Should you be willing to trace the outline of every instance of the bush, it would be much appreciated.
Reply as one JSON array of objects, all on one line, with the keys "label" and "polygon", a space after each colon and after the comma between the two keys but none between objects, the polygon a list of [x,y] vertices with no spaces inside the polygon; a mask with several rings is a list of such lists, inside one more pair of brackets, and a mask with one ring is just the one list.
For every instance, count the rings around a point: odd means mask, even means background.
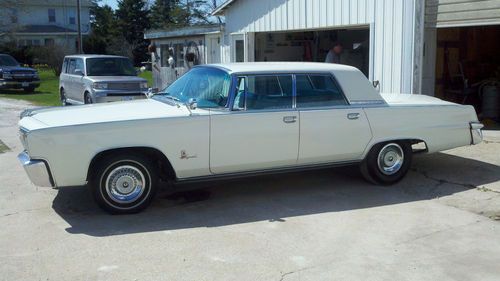
[{"label": "bush", "polygon": [[63,47],[56,45],[46,47],[44,46],[37,47],[34,51],[34,59],[40,64],[46,64],[50,70],[52,70],[56,76],[60,75],[64,58],[67,52]]},{"label": "bush", "polygon": [[7,54],[8,54],[14,57],[19,63],[24,64],[32,65],[33,64],[34,54],[33,47],[23,46],[18,47],[15,42],[9,42],[1,45],[0,46],[0,53]]}]

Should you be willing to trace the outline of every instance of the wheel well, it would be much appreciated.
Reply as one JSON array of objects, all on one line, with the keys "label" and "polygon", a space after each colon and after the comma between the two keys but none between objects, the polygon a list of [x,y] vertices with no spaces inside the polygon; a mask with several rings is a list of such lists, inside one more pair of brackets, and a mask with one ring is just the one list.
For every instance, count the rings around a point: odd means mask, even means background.
[{"label": "wheel well", "polygon": [[424,140],[418,139],[395,139],[391,140],[385,140],[378,142],[372,144],[369,148],[366,153],[368,154],[375,145],[383,143],[394,142],[409,142],[412,148],[414,154],[415,153],[424,153],[428,152],[428,148],[427,144]]},{"label": "wheel well", "polygon": [[175,170],[173,168],[170,162],[164,154],[160,151],[154,148],[148,147],[128,147],[124,148],[119,148],[103,151],[94,156],[89,166],[87,174],[87,181],[89,180],[97,163],[109,156],[119,154],[126,154],[135,153],[141,155],[146,156],[151,159],[158,169],[160,176],[163,180],[172,180],[176,178]]}]

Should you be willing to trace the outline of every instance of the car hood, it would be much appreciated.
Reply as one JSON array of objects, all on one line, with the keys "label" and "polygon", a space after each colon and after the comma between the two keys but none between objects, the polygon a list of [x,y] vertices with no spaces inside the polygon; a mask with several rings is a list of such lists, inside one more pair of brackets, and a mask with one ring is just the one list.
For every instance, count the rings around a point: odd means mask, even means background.
[{"label": "car hood", "polygon": [[15,66],[0,66],[0,71],[29,71],[36,72],[36,70],[32,68],[27,67]]},{"label": "car hood", "polygon": [[88,76],[88,78],[95,82],[147,82],[147,80],[143,78],[134,76]]},{"label": "car hood", "polygon": [[45,125],[40,127],[56,127],[114,122],[139,120],[170,117],[177,117],[188,116],[191,114],[184,105],[172,105],[151,99],[142,100],[96,104],[75,106],[42,108],[29,110],[22,113],[21,116],[20,126],[30,129],[29,124],[33,123],[34,119],[40,124],[41,123]]}]

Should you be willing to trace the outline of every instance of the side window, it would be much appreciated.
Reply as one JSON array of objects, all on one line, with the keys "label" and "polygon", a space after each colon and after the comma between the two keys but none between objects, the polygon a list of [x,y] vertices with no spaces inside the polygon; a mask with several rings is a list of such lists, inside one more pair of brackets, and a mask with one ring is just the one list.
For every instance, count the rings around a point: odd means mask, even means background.
[{"label": "side window", "polygon": [[83,73],[85,72],[84,67],[83,59],[76,59],[76,63],[75,70],[77,70],[77,69],[83,72]]},{"label": "side window", "polygon": [[62,68],[61,71],[63,73],[67,73],[68,59],[69,58],[65,58],[63,62]]},{"label": "side window", "polygon": [[332,77],[328,75],[312,74],[308,75],[296,75],[296,100],[297,108],[314,107],[328,106],[347,105],[347,102],[340,89],[334,81]]},{"label": "side window", "polygon": [[[259,75],[257,76],[248,76],[243,79],[239,78],[238,92],[235,99],[235,107],[238,108],[245,108],[249,110],[278,109],[285,109],[292,108],[293,98],[293,92],[292,79],[291,75],[277,75],[263,76]],[[243,103],[241,94],[243,85],[241,81],[245,81],[244,101]]]},{"label": "side window", "polygon": [[69,62],[69,64],[67,72],[69,74],[74,74],[74,72],[76,68],[76,59],[70,59]]}]

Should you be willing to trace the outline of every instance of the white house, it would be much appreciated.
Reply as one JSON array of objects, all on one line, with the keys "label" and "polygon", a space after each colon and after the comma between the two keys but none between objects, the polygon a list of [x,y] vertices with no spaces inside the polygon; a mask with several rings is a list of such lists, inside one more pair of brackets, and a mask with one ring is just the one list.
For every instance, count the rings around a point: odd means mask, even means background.
[{"label": "white house", "polygon": [[[27,45],[42,46],[58,45],[62,46],[70,53],[76,52],[77,27],[77,13],[76,1],[71,0],[18,0],[0,10],[0,41],[10,41],[15,40],[19,46]],[[90,20],[89,9],[91,4],[89,0],[80,0],[81,14],[81,30],[83,35],[89,34],[90,26]]]},{"label": "white house", "polygon": [[[301,61],[323,61],[329,49],[335,41],[342,42],[345,49],[343,63],[354,65],[361,69],[371,81],[380,81],[381,92],[419,93],[444,95],[447,90],[439,85],[458,72],[463,59],[475,59],[477,63],[493,63],[487,69],[495,69],[500,61],[498,49],[500,48],[500,0],[299,0],[228,0],[217,8],[212,14],[225,17],[225,26],[222,61],[280,61],[284,60]],[[449,65],[448,71],[454,74],[443,74],[443,64]],[[461,55],[447,56],[443,55],[454,47],[453,52]],[[445,42],[451,42],[444,51]],[[469,57],[473,51],[478,55]],[[476,78],[482,80],[485,76]]]}]

